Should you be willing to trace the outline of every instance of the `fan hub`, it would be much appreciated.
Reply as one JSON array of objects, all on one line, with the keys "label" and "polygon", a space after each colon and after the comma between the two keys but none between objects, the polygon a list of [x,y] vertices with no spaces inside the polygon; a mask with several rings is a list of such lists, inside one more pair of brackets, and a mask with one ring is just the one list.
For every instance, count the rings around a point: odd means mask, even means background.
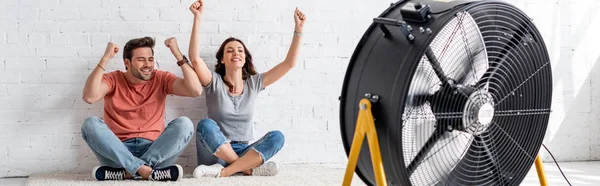
[{"label": "fan hub", "polygon": [[463,117],[463,126],[466,132],[477,135],[487,130],[492,122],[494,115],[495,108],[492,95],[486,91],[480,90],[470,95],[466,103],[464,112]]},{"label": "fan hub", "polygon": [[477,117],[480,124],[485,125],[486,125],[490,124],[493,118],[494,114],[494,108],[492,104],[490,103],[484,103],[480,108],[478,113],[478,117]]}]

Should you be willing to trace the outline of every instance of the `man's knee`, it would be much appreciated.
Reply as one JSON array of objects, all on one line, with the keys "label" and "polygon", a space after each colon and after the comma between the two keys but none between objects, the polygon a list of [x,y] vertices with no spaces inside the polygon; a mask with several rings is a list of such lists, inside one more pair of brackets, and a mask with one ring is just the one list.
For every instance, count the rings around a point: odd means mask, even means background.
[{"label": "man's knee", "polygon": [[102,126],[100,125],[105,125],[103,121],[98,117],[94,116],[90,116],[84,121],[81,127],[81,131],[82,135],[90,134],[90,133],[98,130],[94,130],[100,127]]},{"label": "man's knee", "polygon": [[168,127],[174,127],[179,133],[180,134],[184,136],[191,135],[193,132],[193,123],[188,117],[182,116],[177,118],[170,123]]}]

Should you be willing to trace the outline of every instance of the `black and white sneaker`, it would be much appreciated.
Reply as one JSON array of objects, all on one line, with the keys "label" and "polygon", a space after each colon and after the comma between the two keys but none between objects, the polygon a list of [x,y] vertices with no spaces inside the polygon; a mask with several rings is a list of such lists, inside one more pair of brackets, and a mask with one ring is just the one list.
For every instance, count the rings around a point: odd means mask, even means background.
[{"label": "black and white sneaker", "polygon": [[98,166],[93,169],[92,173],[92,177],[99,181],[112,180],[124,180],[126,170],[123,168],[116,168],[105,166]]},{"label": "black and white sneaker", "polygon": [[150,177],[147,179],[154,181],[176,181],[182,178],[183,174],[183,170],[181,166],[176,164],[171,166],[170,166],[160,169],[156,169],[152,170]]}]

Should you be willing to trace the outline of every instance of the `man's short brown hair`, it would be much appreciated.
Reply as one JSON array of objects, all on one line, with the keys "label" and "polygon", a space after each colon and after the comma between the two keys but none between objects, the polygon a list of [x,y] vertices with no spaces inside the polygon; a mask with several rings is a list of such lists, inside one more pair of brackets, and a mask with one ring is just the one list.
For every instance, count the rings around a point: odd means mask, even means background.
[{"label": "man's short brown hair", "polygon": [[152,52],[153,55],[154,53],[153,48],[155,44],[155,42],[153,38],[147,36],[145,37],[132,39],[127,42],[124,47],[123,52],[123,59],[127,59],[131,60],[133,53],[132,51],[138,48],[148,47],[151,48]]}]

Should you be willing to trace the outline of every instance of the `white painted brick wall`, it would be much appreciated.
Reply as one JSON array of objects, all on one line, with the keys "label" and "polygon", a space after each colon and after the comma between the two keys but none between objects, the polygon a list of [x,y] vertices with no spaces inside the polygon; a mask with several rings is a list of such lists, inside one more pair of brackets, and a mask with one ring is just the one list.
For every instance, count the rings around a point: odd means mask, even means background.
[{"label": "white painted brick wall", "polygon": [[[101,57],[107,42],[112,41],[122,47],[129,39],[148,35],[157,38],[156,55],[162,69],[181,74],[168,50],[161,43],[168,37],[177,36],[183,52],[187,52],[192,17],[188,10],[191,0],[109,0],[91,1],[69,0],[1,0],[0,6],[0,120],[0,177],[25,175],[58,171],[90,171],[98,162],[80,136],[80,125],[87,116],[103,116],[102,101],[90,106],[81,100],[81,93],[85,79]],[[257,138],[271,130],[281,130],[286,136],[286,145],[274,160],[286,163],[346,162],[340,138],[338,97],[348,62],[357,43],[372,20],[386,8],[391,1],[320,1],[261,0],[241,1],[207,1],[206,14],[202,27],[202,56],[212,68],[215,62],[214,55],[222,41],[229,36],[235,36],[245,41],[254,56],[257,69],[264,72],[284,59],[293,31],[292,11],[299,6],[308,16],[299,62],[295,69],[260,95],[254,125]],[[575,3],[560,0],[546,1],[510,0],[531,16],[543,35],[552,59],[555,85],[553,113],[545,142],[559,160],[600,160],[600,89],[600,75],[595,75],[600,69],[600,51],[596,50],[600,29],[600,3],[596,0],[580,0]],[[196,122],[206,116],[205,98],[187,98],[169,97],[165,110],[167,122],[183,114]],[[177,160],[190,172],[196,164],[195,145],[193,141]],[[107,66],[108,70],[124,69],[120,53]],[[581,12],[577,7],[586,7]]]},{"label": "white painted brick wall", "polygon": [[6,44],[7,40],[6,35],[6,33],[0,33],[0,44]]},{"label": "white painted brick wall", "polygon": [[[596,50],[596,44],[600,39],[597,34],[600,30],[600,16],[598,12],[600,8],[600,3],[596,0],[583,0],[579,1],[513,1],[516,5],[524,10],[534,20],[545,40],[552,61],[554,88],[552,113],[546,137],[544,142],[559,161],[600,160],[600,146],[599,135],[600,129],[598,125],[600,118],[598,114],[600,110],[599,98],[600,92],[597,88],[600,78],[597,74],[600,70],[600,51]],[[543,158],[548,161],[552,159],[547,152],[542,151]]]},{"label": "white painted brick wall", "polygon": [[7,91],[7,85],[1,85],[0,88],[0,97],[6,96],[7,94],[6,89]]},{"label": "white painted brick wall", "polygon": [[7,43],[10,44],[14,44],[23,43],[27,41],[27,35],[25,34],[19,33],[16,31],[12,32],[7,32]]}]

